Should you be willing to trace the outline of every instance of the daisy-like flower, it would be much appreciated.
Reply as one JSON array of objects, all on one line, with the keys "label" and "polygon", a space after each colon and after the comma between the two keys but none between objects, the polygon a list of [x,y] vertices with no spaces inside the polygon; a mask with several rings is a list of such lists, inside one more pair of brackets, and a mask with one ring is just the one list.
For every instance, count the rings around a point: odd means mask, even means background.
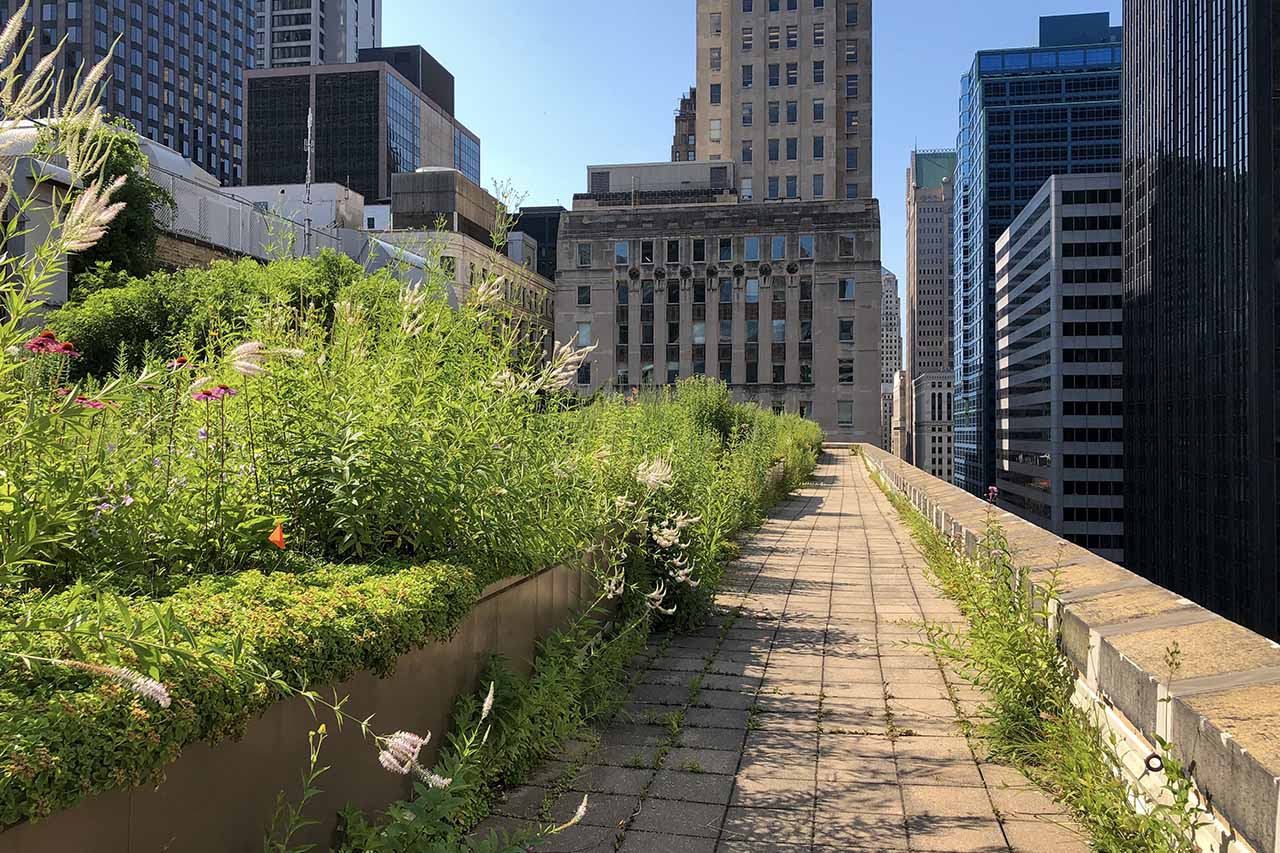
[{"label": "daisy-like flower", "polygon": [[41,332],[25,344],[24,343],[23,348],[34,353],[41,354],[53,352],[58,345],[55,333],[46,329]]},{"label": "daisy-like flower", "polygon": [[185,356],[180,356],[166,363],[167,369],[171,372],[177,372],[183,370],[189,369],[193,367]]},{"label": "daisy-like flower", "polygon": [[167,688],[161,683],[126,667],[99,665],[77,660],[57,660],[56,664],[94,674],[116,683],[139,696],[167,709],[171,704],[171,698]]},{"label": "daisy-like flower", "polygon": [[219,399],[221,396],[214,393],[216,389],[200,388],[191,393],[192,399],[197,402],[210,402]]},{"label": "daisy-like flower", "polygon": [[214,399],[220,399],[232,397],[238,394],[238,391],[224,384],[219,384],[209,391],[210,394],[214,395]]},{"label": "daisy-like flower", "polygon": [[651,491],[655,491],[659,489],[668,490],[672,487],[673,470],[671,464],[660,457],[649,462],[645,462],[638,466],[636,473],[636,480]]},{"label": "daisy-like flower", "polygon": [[78,358],[82,355],[75,347],[73,343],[69,341],[59,342],[52,352],[72,358]]}]

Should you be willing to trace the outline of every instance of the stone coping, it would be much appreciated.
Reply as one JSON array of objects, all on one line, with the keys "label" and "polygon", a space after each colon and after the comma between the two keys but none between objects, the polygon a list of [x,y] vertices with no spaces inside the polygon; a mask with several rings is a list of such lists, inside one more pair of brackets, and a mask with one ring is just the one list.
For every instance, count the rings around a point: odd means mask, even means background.
[{"label": "stone coping", "polygon": [[[962,542],[972,554],[990,518],[1001,523],[1015,560],[1028,571],[1036,589],[1053,580],[1059,592],[1057,628],[1061,647],[1078,670],[1081,680],[1152,744],[1157,736],[1173,744],[1216,814],[1239,838],[1256,850],[1275,853],[1280,832],[1280,649],[1279,645],[1129,571],[919,469],[877,447],[862,444],[856,450],[940,530]],[[1176,643],[1181,655],[1181,666],[1171,674],[1165,654]]]}]

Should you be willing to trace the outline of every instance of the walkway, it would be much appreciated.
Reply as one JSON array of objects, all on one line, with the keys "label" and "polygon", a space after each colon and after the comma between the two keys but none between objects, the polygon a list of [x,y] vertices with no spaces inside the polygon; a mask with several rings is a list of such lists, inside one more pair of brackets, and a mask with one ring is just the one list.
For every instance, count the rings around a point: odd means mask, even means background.
[{"label": "walkway", "polygon": [[766,853],[874,851],[1084,851],[1088,848],[1056,806],[1013,771],[978,760],[957,726],[961,714],[973,712],[980,698],[972,688],[948,676],[931,653],[907,644],[919,638],[919,620],[958,620],[956,608],[930,587],[908,532],[859,459],[840,449],[827,454],[812,485],[781,505],[743,550],[718,599],[726,614],[697,634],[652,641],[623,714],[596,737],[570,743],[559,760],[547,762],[523,788],[513,791],[481,829],[518,827],[530,819],[566,820],[587,791],[591,802],[585,821],[538,850],[640,853]]}]

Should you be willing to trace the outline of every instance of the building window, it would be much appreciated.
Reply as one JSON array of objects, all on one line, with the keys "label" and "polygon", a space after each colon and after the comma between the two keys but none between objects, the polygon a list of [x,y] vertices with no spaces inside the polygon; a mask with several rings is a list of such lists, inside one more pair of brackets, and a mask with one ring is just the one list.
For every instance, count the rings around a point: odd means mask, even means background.
[{"label": "building window", "polygon": [[742,106],[742,125],[745,127],[749,127],[753,125],[753,104],[749,102],[744,102]]},{"label": "building window", "polygon": [[842,343],[854,343],[854,318],[839,318],[838,324],[839,332],[839,341]]},{"label": "building window", "polygon": [[845,59],[846,63],[852,64],[858,62],[858,41],[855,39],[848,39],[845,44]]},{"label": "building window", "polygon": [[798,85],[798,63],[793,62],[787,63],[786,70],[786,74],[787,86],[794,86]]},{"label": "building window", "polygon": [[813,45],[819,47],[825,45],[825,25],[822,23],[816,23],[813,27]]},{"label": "building window", "polygon": [[722,124],[721,119],[710,119],[709,136],[709,142],[719,143],[722,138]]},{"label": "building window", "polygon": [[786,257],[786,237],[783,235],[777,235],[772,237],[771,242],[771,260],[784,260]]},{"label": "building window", "polygon": [[749,27],[744,27],[742,30],[742,50],[747,53],[753,49],[753,30]]},{"label": "building window", "polygon": [[732,261],[733,257],[732,246],[732,238],[719,238],[719,262],[726,262]]},{"label": "building window", "polygon": [[[720,278],[718,286],[718,299],[721,304],[730,304],[732,301],[732,279],[728,278]],[[722,318],[721,323],[721,337],[731,337],[731,324],[731,320]]]},{"label": "building window", "polygon": [[772,322],[772,343],[785,343],[786,337],[786,323],[785,319],[774,319]]},{"label": "building window", "polygon": [[768,158],[769,162],[776,162],[779,160],[780,142],[777,138],[767,140]]},{"label": "building window", "polygon": [[799,256],[802,260],[814,258],[814,243],[815,239],[813,235],[801,235],[799,238]]},{"label": "building window", "polygon": [[625,306],[629,304],[629,285],[625,282],[619,282],[616,286],[616,300],[618,305]]},{"label": "building window", "polygon": [[576,345],[579,347],[590,347],[592,343],[592,324],[589,322],[579,322],[577,325],[577,336]]},{"label": "building window", "polygon": [[823,160],[825,157],[825,138],[821,136],[815,136],[813,139],[813,159],[818,160]]},{"label": "building window", "polygon": [[786,159],[789,161],[795,161],[798,157],[798,138],[794,137],[790,137],[786,139]]},{"label": "building window", "polygon": [[[785,405],[783,401],[779,400],[775,400],[771,402],[771,412],[775,415],[781,415],[785,413]],[[778,365],[774,365],[774,384],[782,384],[783,381],[778,377]]]},{"label": "building window", "polygon": [[768,121],[771,126],[777,126],[780,122],[780,102],[776,101],[771,101],[767,103],[768,117]]},{"label": "building window", "polygon": [[615,244],[615,266],[627,266],[629,257],[629,243],[626,241],[617,241]]},{"label": "building window", "polygon": [[806,419],[810,419],[812,415],[812,401],[799,401],[799,417]]},{"label": "building window", "polygon": [[845,97],[857,99],[859,91],[859,75],[855,74],[846,75],[845,86]]},{"label": "building window", "polygon": [[768,28],[767,35],[767,46],[769,50],[777,50],[780,46],[780,27],[772,26]]},{"label": "building window", "polygon": [[577,384],[580,386],[589,386],[591,383],[591,366],[590,362],[585,362],[577,369]]},{"label": "building window", "polygon": [[749,13],[753,11],[753,0],[742,0],[742,11],[745,13]]},{"label": "building window", "polygon": [[680,261],[680,240],[668,240],[666,243],[666,262],[674,264]]},{"label": "building window", "polygon": [[813,186],[813,198],[818,199],[824,198],[825,194],[825,186],[824,175],[817,173],[812,176]]},{"label": "building window", "polygon": [[710,85],[710,105],[721,105],[721,84],[716,83]]},{"label": "building window", "polygon": [[748,237],[744,239],[744,259],[747,261],[760,261],[760,237]]},{"label": "building window", "polygon": [[812,69],[813,75],[813,80],[814,84],[825,84],[825,61],[814,61]]},{"label": "building window", "polygon": [[693,240],[692,247],[692,256],[693,262],[698,263],[705,262],[706,258],[706,243],[705,239],[698,238]]},{"label": "building window", "polygon": [[650,240],[641,241],[641,264],[654,264],[654,242]]},{"label": "building window", "polygon": [[780,65],[776,63],[768,64],[768,87],[776,87],[780,85]]},{"label": "building window", "polygon": [[753,160],[753,141],[748,139],[749,140],[743,140],[741,148],[741,162],[746,163],[751,163]]},{"label": "building window", "polygon": [[813,100],[813,121],[816,123],[825,121],[825,104],[824,99],[819,98]]},{"label": "building window", "polygon": [[846,7],[846,26],[858,26],[858,4],[855,2],[849,2]]},{"label": "building window", "polygon": [[[748,278],[745,283],[745,302],[748,304],[758,304],[759,300],[759,280],[754,278]],[[748,340],[754,340],[749,333]]]},{"label": "building window", "polygon": [[850,171],[856,171],[859,167],[859,149],[854,147],[850,147],[845,149],[846,157],[845,168]]},{"label": "building window", "polygon": [[857,257],[857,250],[856,234],[853,232],[842,232],[839,237],[839,257]]},{"label": "building window", "polygon": [[859,111],[854,110],[846,112],[846,128],[850,131],[854,131],[858,129],[860,125]]},{"label": "building window", "polygon": [[787,49],[794,49],[798,48],[798,25],[788,25],[786,32],[786,45]]},{"label": "building window", "polygon": [[578,286],[577,291],[577,304],[580,306],[591,306],[591,286]]},{"label": "building window", "polygon": [[854,424],[854,405],[853,401],[838,401],[838,425],[851,428]]},{"label": "building window", "polygon": [[744,201],[753,199],[753,178],[742,178],[740,196]]},{"label": "building window", "polygon": [[710,67],[712,71],[721,71],[722,53],[722,49],[718,47],[710,48]]},{"label": "building window", "polygon": [[720,13],[710,13],[710,33],[717,36],[722,33],[722,17]]},{"label": "building window", "polygon": [[856,183],[848,183],[846,186],[846,199],[857,199],[859,196],[859,185]]},{"label": "building window", "polygon": [[770,176],[768,179],[768,199],[778,199],[780,196],[780,184],[778,176]]},{"label": "building window", "polygon": [[790,175],[785,177],[786,185],[786,190],[787,198],[792,199],[798,198],[798,177],[794,175]]},{"label": "building window", "polygon": [[855,299],[855,280],[851,278],[839,279],[838,290],[838,298],[843,301],[850,301]]},{"label": "building window", "polygon": [[787,124],[794,124],[798,122],[798,101],[788,101],[786,107]]},{"label": "building window", "polygon": [[692,323],[692,344],[698,346],[705,345],[706,341],[706,325],[705,321],[701,321]]},{"label": "building window", "polygon": [[838,359],[838,383],[843,384],[850,385],[854,384],[854,359]]},{"label": "building window", "polygon": [[747,89],[752,88],[753,82],[753,65],[742,65],[742,88]]},{"label": "building window", "polygon": [[800,370],[800,380],[801,384],[812,385],[813,383],[812,363],[807,361],[802,361],[799,366]]}]

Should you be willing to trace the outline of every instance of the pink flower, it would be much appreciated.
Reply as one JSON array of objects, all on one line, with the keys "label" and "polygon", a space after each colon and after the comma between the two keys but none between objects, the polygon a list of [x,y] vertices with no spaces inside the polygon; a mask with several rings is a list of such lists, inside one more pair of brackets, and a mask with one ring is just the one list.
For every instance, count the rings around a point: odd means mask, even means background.
[{"label": "pink flower", "polygon": [[105,402],[88,398],[83,396],[78,396],[75,401],[79,405],[86,408],[97,410],[105,409],[107,405]]},{"label": "pink flower", "polygon": [[214,399],[220,399],[235,396],[238,392],[234,389],[224,384],[220,384],[209,391],[210,394],[212,394]]},{"label": "pink flower", "polygon": [[180,356],[166,363],[166,367],[172,372],[176,372],[185,369],[189,369],[193,366],[189,364],[188,359],[184,356]]},{"label": "pink flower", "polygon": [[199,389],[191,394],[193,400],[199,402],[207,402],[219,399],[221,395],[215,393],[216,389]]},{"label": "pink flower", "polygon": [[58,344],[55,333],[49,330],[44,330],[24,345],[24,348],[31,352],[39,354],[53,352]]}]

